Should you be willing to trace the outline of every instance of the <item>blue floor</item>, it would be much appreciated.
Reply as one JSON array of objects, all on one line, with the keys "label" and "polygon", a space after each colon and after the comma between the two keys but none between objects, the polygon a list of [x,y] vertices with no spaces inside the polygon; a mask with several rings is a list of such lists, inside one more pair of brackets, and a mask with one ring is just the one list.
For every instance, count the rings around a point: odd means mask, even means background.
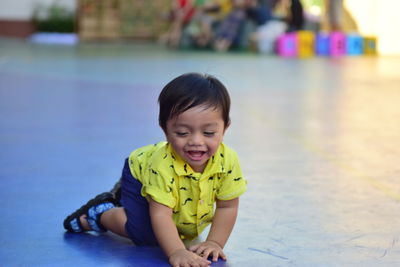
[{"label": "blue floor", "polygon": [[120,175],[124,158],[136,147],[159,141],[164,137],[157,125],[157,96],[162,87],[175,76],[191,71],[214,74],[228,86],[232,99],[232,124],[224,141],[239,152],[243,170],[249,182],[248,192],[242,197],[238,221],[225,250],[229,261],[220,261],[211,266],[400,266],[400,57],[346,57],[341,59],[315,58],[307,60],[287,60],[271,56],[261,56],[253,54],[168,51],[155,45],[135,44],[88,44],[75,47],[30,45],[16,40],[0,39],[0,193],[4,209],[0,221],[0,266],[169,266],[159,248],[136,247],[129,241],[111,234],[65,234],[62,224],[64,217],[96,194],[111,188]]}]

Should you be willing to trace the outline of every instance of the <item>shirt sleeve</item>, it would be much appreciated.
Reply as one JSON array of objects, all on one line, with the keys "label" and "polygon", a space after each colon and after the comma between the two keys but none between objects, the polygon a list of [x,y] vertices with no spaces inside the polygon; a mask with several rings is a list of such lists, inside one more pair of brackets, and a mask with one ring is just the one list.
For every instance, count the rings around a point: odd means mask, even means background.
[{"label": "shirt sleeve", "polygon": [[232,161],[228,168],[226,173],[221,177],[221,183],[219,189],[217,192],[216,196],[218,200],[231,200],[238,197],[244,193],[247,189],[247,182],[244,178],[241,170],[239,161],[236,153],[234,153]]},{"label": "shirt sleeve", "polygon": [[148,175],[148,179],[146,179],[146,183],[143,184],[141,192],[142,196],[149,198],[149,197],[155,201],[171,208],[174,208],[176,204],[176,200],[173,194],[172,189],[169,182],[162,175],[157,172],[153,170],[149,170]]}]

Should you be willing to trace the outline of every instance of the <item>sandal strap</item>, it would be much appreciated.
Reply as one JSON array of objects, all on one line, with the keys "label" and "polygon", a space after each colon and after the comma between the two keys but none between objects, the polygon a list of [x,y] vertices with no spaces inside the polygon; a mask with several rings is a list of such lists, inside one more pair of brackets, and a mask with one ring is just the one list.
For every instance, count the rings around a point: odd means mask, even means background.
[{"label": "sandal strap", "polygon": [[69,222],[71,223],[69,224],[73,232],[78,233],[84,232],[84,231],[79,218],[75,218]]},{"label": "sandal strap", "polygon": [[85,211],[84,206],[83,206],[71,214],[64,220],[63,225],[66,230],[73,233],[80,233],[84,231],[80,221],[80,218],[81,216],[86,214],[86,209]]},{"label": "sandal strap", "polygon": [[104,232],[108,230],[102,225],[100,220],[103,213],[111,209],[116,207],[113,203],[109,202],[105,203],[102,203],[96,206],[89,208],[88,212],[87,221],[90,227],[93,231],[100,232]]},{"label": "sandal strap", "polygon": [[110,191],[110,193],[112,193],[116,202],[117,206],[120,207],[122,206],[120,202],[121,202],[121,179],[122,179],[121,177],[119,181],[118,179],[118,181],[113,187]]},{"label": "sandal strap", "polygon": [[[84,232],[83,228],[80,222],[80,218],[82,215],[86,215],[88,219],[88,210],[91,208],[103,203],[110,203],[114,205],[114,207],[117,206],[116,201],[113,194],[109,192],[105,192],[98,195],[94,198],[88,201],[87,203],[71,214],[64,220],[63,225],[66,230],[73,233],[77,233]],[[100,226],[96,227],[95,223],[90,222],[94,225],[93,226],[89,223],[90,227],[94,230],[99,230],[100,233],[106,230],[100,223]],[[95,220],[97,225],[99,221],[100,215],[99,218],[90,218],[91,221]]]}]

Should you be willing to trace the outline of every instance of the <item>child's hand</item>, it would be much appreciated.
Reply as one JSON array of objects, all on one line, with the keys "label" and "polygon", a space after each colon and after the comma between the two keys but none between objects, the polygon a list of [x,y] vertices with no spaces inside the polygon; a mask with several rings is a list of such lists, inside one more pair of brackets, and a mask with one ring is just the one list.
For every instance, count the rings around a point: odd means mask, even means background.
[{"label": "child's hand", "polygon": [[192,251],[198,255],[204,257],[202,258],[206,259],[210,256],[212,256],[212,261],[216,262],[220,256],[223,260],[227,259],[220,245],[215,242],[211,241],[206,241],[199,244],[193,246],[188,249]]},{"label": "child's hand", "polygon": [[203,258],[199,256],[192,252],[185,249],[181,249],[179,250],[174,252],[169,258],[169,263],[174,267],[209,267],[211,263],[211,262],[206,259],[208,258]]}]

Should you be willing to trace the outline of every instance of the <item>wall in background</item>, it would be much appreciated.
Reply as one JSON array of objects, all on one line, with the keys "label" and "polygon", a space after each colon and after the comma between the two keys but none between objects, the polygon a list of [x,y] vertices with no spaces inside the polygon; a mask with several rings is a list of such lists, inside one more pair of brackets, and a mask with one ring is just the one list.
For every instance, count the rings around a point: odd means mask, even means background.
[{"label": "wall in background", "polygon": [[59,3],[74,10],[76,6],[76,0],[20,0],[14,1],[16,0],[0,0],[0,20],[22,20],[26,21],[31,19],[35,5],[38,4],[43,4],[48,6],[55,2]]},{"label": "wall in background", "polygon": [[39,4],[42,5],[49,6],[53,3],[56,2],[72,10],[75,10],[76,6],[75,0],[9,0],[0,0],[0,36],[13,37],[25,38],[31,35],[35,30],[35,28],[31,20],[35,9],[35,6]]}]

